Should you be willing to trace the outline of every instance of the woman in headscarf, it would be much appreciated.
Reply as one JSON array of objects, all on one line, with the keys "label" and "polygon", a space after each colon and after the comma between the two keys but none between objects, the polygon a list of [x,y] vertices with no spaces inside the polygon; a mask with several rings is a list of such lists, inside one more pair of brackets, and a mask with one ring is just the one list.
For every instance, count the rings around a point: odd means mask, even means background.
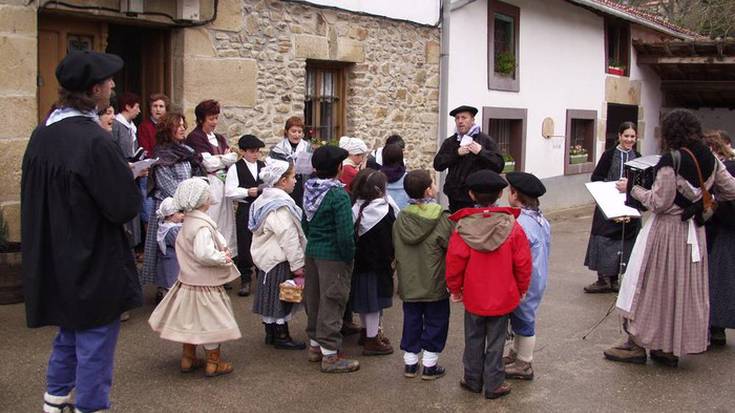
[{"label": "woman in headscarf", "polygon": [[[708,217],[708,191],[716,190],[722,200],[735,200],[735,180],[702,141],[702,130],[699,120],[689,111],[678,109],[668,113],[662,121],[661,132],[666,149],[657,167],[656,176],[651,190],[633,184],[630,192],[632,197],[638,200],[653,213],[636,240],[634,250],[643,252],[640,260],[632,259],[626,271],[617,305],[623,315],[627,340],[603,352],[606,358],[615,361],[635,363],[646,363],[646,348],[654,361],[671,366],[676,366],[681,355],[705,352],[709,341],[709,296],[704,222]],[[627,180],[618,183],[618,190],[626,190]]]},{"label": "woman in headscarf", "polygon": [[[159,159],[148,175],[154,179],[149,180],[149,187],[152,186],[152,193],[155,203],[153,210],[157,211],[165,198],[173,196],[179,183],[194,176],[202,175],[201,157],[190,147],[183,143],[187,125],[183,115],[175,112],[169,112],[163,116],[157,127],[157,144],[154,149],[154,157]],[[153,212],[149,218],[149,224],[145,241],[143,269],[141,275],[141,284],[154,283],[159,287],[156,296],[156,303],[160,301],[171,286],[171,284],[157,274],[157,257],[158,245],[157,241],[158,221]]]}]

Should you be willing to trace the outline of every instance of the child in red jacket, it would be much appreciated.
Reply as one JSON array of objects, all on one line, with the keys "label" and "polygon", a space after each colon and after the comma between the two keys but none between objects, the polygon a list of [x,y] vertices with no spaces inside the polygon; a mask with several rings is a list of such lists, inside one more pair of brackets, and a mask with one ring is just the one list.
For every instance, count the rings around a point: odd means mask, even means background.
[{"label": "child in red jacket", "polygon": [[465,308],[464,326],[465,330],[464,377],[460,382],[462,388],[479,394],[484,389],[486,398],[494,399],[510,393],[510,385],[506,382],[502,356],[509,315],[518,305],[529,286],[532,264],[528,241],[523,230],[516,220],[520,213],[520,209],[493,206],[507,184],[501,176],[489,170],[482,170],[471,174],[466,181],[471,199],[476,203],[476,208],[462,208],[449,218],[458,224],[450,239],[446,259],[446,278],[452,301],[456,302],[463,301]]}]

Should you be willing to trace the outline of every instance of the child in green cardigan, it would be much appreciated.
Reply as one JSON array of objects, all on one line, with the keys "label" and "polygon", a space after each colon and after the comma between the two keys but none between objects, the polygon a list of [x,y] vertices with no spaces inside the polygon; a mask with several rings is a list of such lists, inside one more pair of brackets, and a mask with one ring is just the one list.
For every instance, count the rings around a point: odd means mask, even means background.
[{"label": "child in green cardigan", "polygon": [[308,357],[310,361],[321,362],[321,371],[327,373],[353,372],[359,369],[359,361],[344,359],[338,353],[342,340],[341,329],[343,316],[350,293],[351,279],[355,249],[355,240],[350,197],[338,179],[342,168],[342,162],[347,156],[347,150],[328,145],[316,149],[311,157],[316,176],[306,181],[303,204],[304,210],[303,230],[307,238],[305,254],[305,282],[304,291],[306,311],[308,316],[307,331],[310,341]]}]

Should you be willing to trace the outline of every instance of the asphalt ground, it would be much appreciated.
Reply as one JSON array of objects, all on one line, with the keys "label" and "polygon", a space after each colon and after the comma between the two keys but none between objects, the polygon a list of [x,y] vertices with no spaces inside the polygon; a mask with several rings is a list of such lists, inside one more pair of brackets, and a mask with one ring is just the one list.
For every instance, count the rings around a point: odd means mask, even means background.
[{"label": "asphalt ground", "polygon": [[[397,351],[389,356],[363,357],[355,335],[346,339],[344,349],[347,355],[356,357],[361,363],[360,371],[350,374],[330,375],[320,373],[318,363],[306,362],[306,351],[280,351],[264,345],[261,321],[251,311],[253,297],[241,298],[231,291],[232,300],[243,338],[223,345],[223,357],[234,364],[234,374],[206,380],[201,371],[183,375],[178,370],[181,345],[162,340],[150,330],[146,320],[153,308],[153,289],[145,288],[147,305],[133,311],[131,319],[123,324],[117,348],[111,411],[116,412],[386,412],[391,411],[422,412],[507,411],[624,412],[735,411],[735,348],[732,343],[703,354],[683,357],[677,369],[656,365],[650,361],[645,365],[627,365],[603,360],[602,351],[622,338],[619,319],[615,313],[608,317],[583,341],[582,336],[601,319],[613,302],[615,296],[583,294],[582,287],[594,280],[595,276],[582,265],[591,221],[591,209],[585,208],[554,215],[552,219],[552,249],[548,287],[537,320],[537,345],[534,362],[535,380],[527,382],[512,381],[513,389],[509,396],[493,401],[464,391],[457,385],[462,376],[463,326],[463,306],[453,303],[449,339],[439,361],[447,370],[447,376],[433,382],[403,378],[402,354],[398,349],[401,333],[402,315],[400,298],[395,297],[392,307],[385,311],[384,329]],[[55,328],[27,329],[25,325],[23,304],[0,306],[0,412],[40,412],[45,388],[45,371]],[[291,324],[293,337],[303,340],[306,317],[302,311]],[[735,341],[735,335],[728,331],[730,341]]]}]

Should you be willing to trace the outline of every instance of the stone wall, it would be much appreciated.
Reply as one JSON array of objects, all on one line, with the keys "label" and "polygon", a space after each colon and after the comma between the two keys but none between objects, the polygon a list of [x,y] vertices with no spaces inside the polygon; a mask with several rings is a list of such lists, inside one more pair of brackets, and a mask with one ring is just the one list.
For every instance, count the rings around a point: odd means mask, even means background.
[{"label": "stone wall", "polygon": [[[251,133],[263,139],[270,145],[280,139],[285,121],[289,116],[303,115],[307,59],[346,63],[346,134],[364,139],[371,147],[380,146],[386,137],[394,132],[402,135],[407,142],[406,161],[410,167],[429,167],[436,149],[439,85],[439,32],[437,28],[302,4],[269,0],[220,0],[220,11],[229,10],[227,21],[220,21],[204,28],[187,29],[181,34],[183,71],[182,104],[190,116],[197,101],[206,96],[220,100],[224,106],[219,129],[234,142],[242,133]],[[216,61],[220,62],[217,73],[202,74],[202,71]],[[238,12],[242,14],[243,19],[232,19]],[[198,56],[190,55],[193,48]]]},{"label": "stone wall", "polygon": [[35,7],[26,7],[24,2],[13,0],[0,0],[0,56],[3,56],[3,63],[0,67],[0,212],[8,224],[10,240],[16,241],[20,240],[19,219],[19,211],[21,163],[24,151],[31,133],[36,125],[37,108],[36,93],[37,55],[37,20]]}]

